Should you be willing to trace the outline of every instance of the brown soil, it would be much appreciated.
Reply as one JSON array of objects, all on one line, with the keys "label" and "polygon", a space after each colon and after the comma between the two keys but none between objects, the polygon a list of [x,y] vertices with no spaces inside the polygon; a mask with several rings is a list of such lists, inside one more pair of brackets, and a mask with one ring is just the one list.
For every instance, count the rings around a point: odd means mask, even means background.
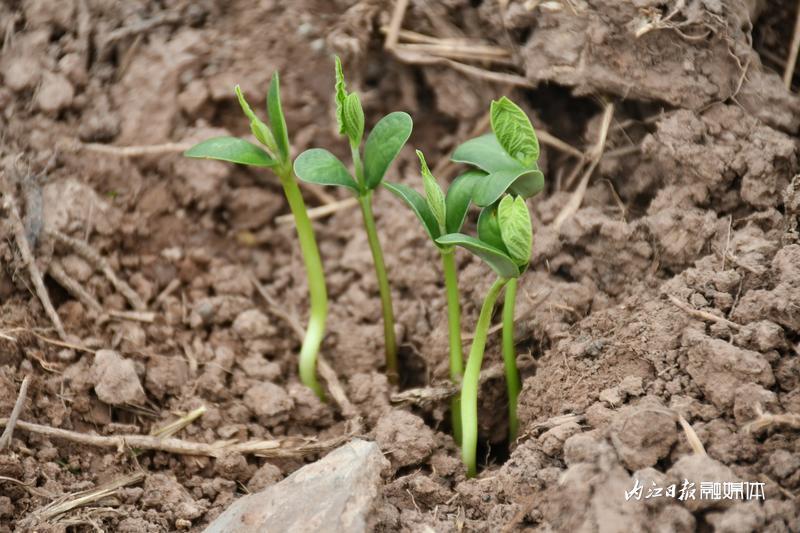
[{"label": "brown soil", "polygon": [[[453,0],[410,3],[403,28],[430,35],[480,38],[512,51],[513,65],[496,67],[527,79],[530,87],[516,89],[438,66],[407,65],[382,49],[381,29],[395,4],[386,0],[216,1],[14,0],[0,4],[0,193],[17,201],[44,281],[67,333],[91,352],[60,345],[20,258],[7,218],[0,227],[0,416],[9,416],[24,376],[32,378],[20,420],[96,435],[146,434],[203,405],[208,411],[176,436],[205,444],[227,439],[335,439],[355,427],[333,403],[322,403],[297,381],[297,337],[286,316],[303,321],[307,307],[305,274],[292,227],[273,222],[288,211],[275,178],[257,171],[183,159],[176,152],[130,158],[81,148],[80,142],[124,146],[192,142],[220,132],[248,134],[231,90],[237,82],[254,103],[276,68],[281,72],[285,110],[296,153],[316,144],[347,156],[332,119],[332,52],[342,55],[352,88],[361,91],[369,125],[387,111],[401,109],[413,114],[416,129],[391,178],[419,185],[413,146],[437,162],[474,131],[492,98],[508,93],[527,107],[536,125],[584,151],[596,141],[604,100],[616,104],[605,152],[578,211],[559,228],[553,223],[575,186],[567,181],[576,160],[547,145],[542,150],[548,190],[532,203],[536,232],[532,268],[520,282],[517,340],[525,387],[520,397],[521,437],[508,447],[503,379],[488,379],[481,392],[484,471],[467,481],[448,427],[447,401],[395,406],[382,369],[382,330],[377,288],[359,212],[347,208],[315,223],[333,303],[323,352],[363,420],[362,434],[377,441],[392,464],[377,517],[380,531],[800,531],[800,99],[779,80],[791,37],[796,3],[735,0],[507,2]],[[84,445],[18,428],[8,449],[0,451],[0,531],[199,531],[239,495],[277,482],[321,453],[280,459],[230,453],[216,458]],[[443,384],[447,375],[446,307],[437,255],[411,213],[382,191],[374,206],[394,294],[405,387]],[[670,498],[625,502],[635,478],[664,485],[685,479],[764,481],[765,502],[683,502]],[[493,275],[483,264],[465,253],[458,255],[465,330],[470,330]],[[139,472],[145,477],[104,498],[45,521],[40,509],[55,499]],[[92,246],[136,293],[126,296],[74,248],[51,238],[55,229]],[[102,311],[80,303],[57,276],[59,267],[100,303]],[[107,312],[130,311],[137,296],[155,316],[151,322],[122,319]],[[693,454],[677,415],[689,422],[709,455]],[[486,368],[501,361],[497,334],[489,339]],[[266,303],[252,279],[256,278],[274,302]],[[309,205],[324,200],[306,188]]]}]

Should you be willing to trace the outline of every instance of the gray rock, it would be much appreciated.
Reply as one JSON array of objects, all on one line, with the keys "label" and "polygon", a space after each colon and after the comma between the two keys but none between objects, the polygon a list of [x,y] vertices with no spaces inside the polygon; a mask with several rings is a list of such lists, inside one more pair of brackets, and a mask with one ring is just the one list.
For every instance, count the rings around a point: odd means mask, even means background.
[{"label": "gray rock", "polygon": [[264,532],[299,533],[323,531],[330,532],[362,533],[371,530],[371,515],[379,498],[381,483],[381,471],[389,465],[376,443],[355,439],[328,454],[325,458],[302,468],[284,480],[261,491],[241,498],[234,503],[205,529],[205,533],[231,533]]},{"label": "gray rock", "polygon": [[122,357],[116,352],[112,350],[97,350],[90,372],[95,392],[100,400],[111,405],[133,404],[140,405],[145,402],[146,396],[136,371],[135,365],[133,361]]}]

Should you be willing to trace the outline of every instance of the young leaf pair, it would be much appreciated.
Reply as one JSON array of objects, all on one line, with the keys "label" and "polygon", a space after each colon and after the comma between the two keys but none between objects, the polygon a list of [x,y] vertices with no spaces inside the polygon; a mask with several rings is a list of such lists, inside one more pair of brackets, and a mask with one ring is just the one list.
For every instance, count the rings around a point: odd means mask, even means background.
[{"label": "young leaf pair", "polygon": [[277,71],[272,78],[267,97],[268,124],[259,119],[245,99],[239,87],[234,89],[243,112],[250,121],[251,132],[264,148],[234,137],[221,137],[209,139],[189,149],[184,155],[193,158],[211,159],[270,169],[278,176],[294,218],[308,279],[310,299],[310,315],[299,358],[299,369],[301,381],[315,392],[322,399],[324,393],[316,378],[316,361],[325,330],[328,307],[327,291],[322,264],[312,225],[304,202],[293,172],[287,128],[281,105],[279,78]]},{"label": "young leaf pair", "polygon": [[375,189],[379,187],[389,167],[407,141],[412,131],[412,118],[404,112],[392,112],[377,122],[368,136],[363,149],[363,161],[361,147],[365,126],[364,113],[357,94],[347,92],[341,63],[338,56],[335,60],[336,83],[335,88],[336,110],[339,132],[347,138],[350,146],[355,177],[339,159],[327,150],[316,148],[305,151],[294,162],[294,171],[301,180],[316,184],[341,186],[351,190],[358,199],[372,256],[377,279],[382,307],[387,374],[391,382],[397,382],[398,376],[397,347],[394,325],[394,317],[390,287],[372,208],[372,199]]},{"label": "young leaf pair", "polygon": [[[499,275],[483,302],[463,377],[460,399],[460,416],[453,415],[455,436],[461,438],[463,458],[470,476],[475,475],[478,430],[477,415],[478,382],[492,311],[502,289],[506,289],[503,314],[503,352],[509,401],[509,430],[512,441],[516,436],[518,425],[516,407],[520,386],[513,337],[514,310],[518,277],[527,269],[532,249],[532,226],[525,199],[541,191],[544,185],[544,178],[537,165],[539,148],[534,129],[525,113],[508,98],[492,102],[490,113],[493,133],[468,141],[457,148],[452,160],[475,165],[479,170],[472,170],[453,181],[443,205],[441,192],[420,154],[426,199],[410,188],[402,185],[386,185],[389,189],[404,200],[413,210],[445,257],[452,252],[454,246],[462,246],[482,259]],[[453,306],[448,286],[448,300],[451,355],[451,377],[455,382],[458,377],[452,370],[461,361],[460,314],[451,311],[459,305],[456,287]],[[483,207],[478,220],[478,238],[459,233],[470,200]],[[460,199],[456,212],[457,224],[446,226],[450,196]],[[448,274],[445,264],[445,277],[455,279],[455,273]],[[456,419],[460,417],[460,429]]]}]

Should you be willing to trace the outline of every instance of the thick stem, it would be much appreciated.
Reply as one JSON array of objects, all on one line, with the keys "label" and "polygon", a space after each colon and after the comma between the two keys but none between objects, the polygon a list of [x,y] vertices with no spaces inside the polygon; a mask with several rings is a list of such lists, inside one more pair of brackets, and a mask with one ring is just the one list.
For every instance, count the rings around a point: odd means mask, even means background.
[{"label": "thick stem", "polygon": [[[461,334],[461,317],[457,274],[453,248],[441,249],[442,262],[445,281],[447,301],[450,356],[450,379],[456,386],[461,383],[463,372],[463,354]],[[454,440],[460,444],[462,436],[461,425],[461,405],[460,394],[456,394],[451,400],[451,416]]]},{"label": "thick stem", "polygon": [[397,383],[398,377],[397,348],[394,325],[394,318],[390,288],[382,251],[372,210],[372,190],[358,197],[363,217],[368,240],[372,255],[381,299],[384,329],[386,367],[387,376],[391,383]]},{"label": "thick stem", "polygon": [[498,278],[491,287],[484,300],[476,326],[473,339],[464,374],[461,395],[462,443],[462,457],[466,467],[468,477],[475,477],[477,470],[476,460],[478,433],[477,404],[480,372],[492,313],[495,303],[501,290],[508,280],[504,278]]},{"label": "thick stem", "polygon": [[299,368],[300,378],[303,383],[314,391],[317,396],[324,400],[324,392],[316,378],[316,367],[317,357],[324,334],[328,308],[327,292],[322,264],[312,225],[310,220],[299,188],[292,172],[288,171],[281,174],[281,182],[294,219],[307,274],[310,298],[310,309],[309,320],[299,358]]},{"label": "thick stem", "polygon": [[506,378],[508,400],[509,426],[509,443],[513,442],[517,436],[519,424],[517,414],[517,403],[521,385],[516,360],[516,352],[514,342],[514,320],[517,286],[517,279],[512,277],[506,285],[502,318],[502,347]]}]

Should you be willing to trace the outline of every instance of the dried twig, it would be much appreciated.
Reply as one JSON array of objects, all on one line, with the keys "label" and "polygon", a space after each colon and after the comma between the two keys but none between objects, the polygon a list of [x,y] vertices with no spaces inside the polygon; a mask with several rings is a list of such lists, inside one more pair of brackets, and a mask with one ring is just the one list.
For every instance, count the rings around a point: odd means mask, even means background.
[{"label": "dried twig", "polygon": [[[349,198],[342,200],[338,200],[332,203],[328,203],[324,205],[312,208],[307,210],[309,218],[312,220],[320,219],[335,213],[358,205],[358,200],[355,198]],[[275,218],[276,223],[280,225],[285,225],[293,223],[294,219],[293,214],[284,214]]]},{"label": "dried twig", "polygon": [[85,506],[115,494],[120,489],[126,486],[134,484],[144,479],[145,475],[142,471],[131,475],[124,476],[101,486],[95,489],[68,494],[64,495],[47,505],[32,512],[26,520],[30,520],[34,521],[41,520],[47,521],[76,508]]},{"label": "dried twig", "polygon": [[725,325],[735,330],[739,330],[741,327],[740,325],[722,317],[717,316],[711,313],[699,310],[693,309],[673,295],[667,295],[668,300],[680,309],[694,318],[706,321],[710,321]]},{"label": "dried twig", "polygon": [[320,353],[318,356],[318,370],[320,375],[326,383],[329,393],[339,407],[343,416],[348,419],[359,419],[358,412],[347,396],[341,383],[336,373]]},{"label": "dried twig", "polygon": [[67,246],[88,261],[96,268],[101,271],[111,283],[128,301],[134,309],[141,311],[146,310],[146,305],[135,291],[124,281],[119,279],[105,258],[90,245],[87,243],[67,235],[57,230],[47,230],[47,234],[51,236],[61,243]]},{"label": "dried twig", "polygon": [[184,416],[160,428],[153,429],[150,434],[156,437],[163,438],[171,437],[193,422],[198,418],[204,414],[207,410],[205,406],[201,406],[200,408],[195,409]]},{"label": "dried twig", "polygon": [[194,145],[191,143],[181,142],[175,143],[171,142],[157,145],[125,146],[120,146],[98,143],[79,143],[80,148],[93,152],[121,157],[136,157],[177,153],[184,152]]},{"label": "dried twig", "polygon": [[103,312],[103,308],[97,299],[91,294],[76,280],[69,275],[58,260],[52,260],[48,267],[48,272],[52,278],[70,294],[88,309],[100,315]]},{"label": "dried twig", "polygon": [[800,430],[800,415],[792,413],[780,414],[772,414],[759,412],[757,418],[749,423],[744,428],[745,432],[756,434],[762,433],[774,427],[786,427],[790,429]]},{"label": "dried twig", "polygon": [[[350,433],[322,441],[309,437],[289,437],[284,439],[262,440],[239,442],[228,440],[209,443],[195,442],[172,438],[160,438],[155,436],[134,434],[105,436],[83,433],[21,421],[17,421],[16,428],[54,438],[58,438],[85,445],[106,448],[114,448],[120,451],[130,448],[144,450],[161,451],[174,454],[219,457],[233,453],[251,454],[263,457],[282,458],[298,458],[326,451],[340,445],[350,438]],[[6,427],[10,419],[0,419],[0,426]]]},{"label": "dried twig", "polygon": [[36,264],[33,254],[29,246],[25,232],[24,226],[20,218],[16,204],[10,195],[7,194],[3,202],[3,206],[8,215],[8,219],[12,229],[18,249],[27,268],[32,282],[35,288],[36,293],[53,325],[60,339],[67,340],[67,336],[62,323],[52,304],[42,278],[41,272]]},{"label": "dried twig", "polygon": [[387,50],[393,50],[398,42],[403,20],[409,1],[407,0],[397,0],[391,18],[386,35],[384,46]]},{"label": "dried twig", "polygon": [[[425,387],[410,389],[400,392],[391,395],[391,402],[404,405],[423,405],[447,400],[459,391],[460,387],[447,382],[439,386]],[[497,379],[505,375],[505,369],[503,364],[499,364],[490,367],[480,373],[480,383],[482,384],[490,380]],[[523,361],[518,363],[519,370],[525,370],[534,365],[534,361]]]},{"label": "dried twig", "polygon": [[789,56],[785,67],[783,79],[786,88],[791,90],[791,86],[799,51],[800,53],[800,2],[798,2],[795,24],[791,46],[789,50]]},{"label": "dried twig", "polygon": [[28,375],[23,379],[17,399],[7,423],[5,429],[0,437],[0,451],[2,451],[11,441],[14,429],[25,402],[27,396],[27,392],[30,380],[30,376]]},{"label": "dried twig", "polygon": [[705,448],[693,428],[685,418],[681,415],[676,413],[678,421],[681,426],[694,453],[700,455],[707,455]]},{"label": "dried twig", "polygon": [[614,109],[613,104],[609,103],[605,105],[598,141],[593,147],[587,155],[589,164],[578,186],[567,203],[559,213],[554,222],[555,229],[557,229],[580,208],[591,176],[602,157],[611,121],[613,117]]}]

